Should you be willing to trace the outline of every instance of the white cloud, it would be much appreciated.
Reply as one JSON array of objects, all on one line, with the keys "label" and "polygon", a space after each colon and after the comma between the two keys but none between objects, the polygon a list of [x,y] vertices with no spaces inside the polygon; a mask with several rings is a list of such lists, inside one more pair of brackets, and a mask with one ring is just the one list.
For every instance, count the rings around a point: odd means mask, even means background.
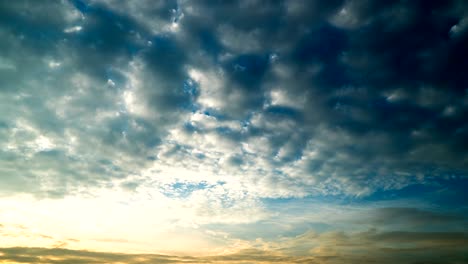
[{"label": "white cloud", "polygon": [[82,27],[80,26],[72,26],[74,27],[67,28],[63,31],[66,33],[74,33],[78,32],[82,30]]},{"label": "white cloud", "polygon": [[451,37],[456,38],[463,34],[468,28],[468,18],[466,17],[464,18],[463,18],[456,24],[451,27],[449,32],[451,36]]},{"label": "white cloud", "polygon": [[217,69],[207,70],[203,71],[195,69],[191,69],[188,71],[189,77],[199,84],[200,88],[200,96],[196,99],[203,107],[207,108],[222,109],[227,102],[223,98],[225,94],[223,90],[226,85],[221,69]]},{"label": "white cloud", "polygon": [[262,47],[261,42],[261,36],[259,30],[257,29],[245,32],[246,31],[241,31],[233,27],[225,25],[218,26],[217,32],[219,36],[221,43],[229,49],[237,53],[246,53],[259,51]]}]

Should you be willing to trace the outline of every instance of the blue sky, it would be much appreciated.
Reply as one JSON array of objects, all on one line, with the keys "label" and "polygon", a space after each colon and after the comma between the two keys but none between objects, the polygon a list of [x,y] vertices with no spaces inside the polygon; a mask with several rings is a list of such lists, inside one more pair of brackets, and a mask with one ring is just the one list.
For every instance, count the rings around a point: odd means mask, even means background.
[{"label": "blue sky", "polygon": [[468,79],[465,72],[468,67],[468,5],[463,1],[364,1],[352,0],[310,1],[291,0],[277,1],[244,0],[234,1],[121,1],[111,0],[37,1],[0,1],[0,171],[0,263],[116,263],[121,258],[126,263],[149,262],[248,263],[468,263],[468,212],[466,190],[468,183]]}]

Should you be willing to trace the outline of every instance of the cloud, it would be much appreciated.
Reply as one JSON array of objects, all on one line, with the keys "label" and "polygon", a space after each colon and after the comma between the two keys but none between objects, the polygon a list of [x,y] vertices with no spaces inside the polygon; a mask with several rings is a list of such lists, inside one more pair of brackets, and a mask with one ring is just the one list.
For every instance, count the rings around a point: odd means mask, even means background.
[{"label": "cloud", "polygon": [[[189,170],[202,160],[205,167],[222,175],[242,175],[237,180],[254,197],[284,197],[326,194],[368,195],[378,190],[399,189],[412,184],[429,184],[433,179],[450,175],[465,176],[467,158],[461,146],[465,145],[466,80],[463,75],[464,30],[465,6],[452,0],[443,4],[407,3],[367,3],[355,1],[333,1],[329,3],[285,1],[279,5],[249,1],[234,3],[187,2],[150,4],[145,2],[138,5],[108,1],[80,1],[49,3],[55,15],[45,16],[43,6],[19,1],[14,4],[2,3],[2,51],[0,73],[2,77],[2,110],[5,114],[1,121],[3,167],[3,173],[9,180],[4,181],[3,191],[24,191],[46,196],[62,196],[74,191],[72,186],[104,185],[115,180],[141,174],[144,169],[186,158],[184,167]],[[18,160],[28,160],[28,167],[17,164]]]},{"label": "cloud", "polygon": [[0,248],[1,260],[16,263],[103,263],[141,263],[141,261],[152,263],[266,263],[378,263],[428,263],[462,263],[466,261],[464,254],[468,245],[468,236],[464,233],[429,233],[407,232],[403,233],[395,232],[378,232],[374,230],[360,233],[351,233],[333,232],[321,234],[308,233],[286,240],[272,244],[262,244],[259,240],[257,247],[264,247],[264,249],[253,247],[240,250],[234,253],[224,255],[195,257],[184,256],[145,254],[129,254],[109,253],[59,249],[33,248]]},{"label": "cloud", "polygon": [[[241,197],[238,192],[230,193],[234,187],[211,187],[207,186],[167,186],[176,190],[167,190],[172,196],[154,193],[153,189],[143,190],[138,186],[139,193],[102,190],[98,197],[53,199],[23,199],[19,197],[1,200],[1,217],[0,235],[6,238],[1,243],[2,247],[26,246],[31,247],[64,247],[74,249],[87,249],[142,255],[155,252],[177,256],[195,256],[199,263],[224,263],[230,261],[234,263],[262,261],[266,263],[279,262],[294,263],[302,261],[331,263],[356,262],[366,256],[367,261],[411,263],[418,260],[425,261],[433,257],[448,256],[452,259],[459,259],[468,242],[466,232],[466,213],[455,208],[442,211],[437,208],[423,207],[396,207],[397,202],[359,204],[303,199],[271,199],[261,204],[247,196]],[[175,195],[183,189],[189,194]],[[411,205],[411,201],[400,201],[404,205]],[[424,254],[429,249],[434,255]]]},{"label": "cloud", "polygon": [[[412,184],[430,182],[432,178],[450,174],[465,175],[465,156],[457,148],[462,142],[450,135],[451,131],[464,131],[461,116],[447,118],[464,103],[463,79],[457,84],[447,76],[434,79],[446,64],[436,66],[438,60],[443,61],[437,54],[454,51],[461,44],[439,36],[449,34],[453,16],[462,16],[463,7],[450,2],[439,7],[423,4],[367,4],[350,1],[342,4],[338,1],[327,6],[313,4],[303,5],[292,1],[272,10],[269,5],[247,11],[255,14],[240,12],[247,6],[255,6],[254,1],[238,5],[239,13],[231,12],[218,29],[211,31],[209,24],[195,23],[198,16],[218,10],[209,19],[216,19],[218,15],[223,16],[223,8],[200,4],[181,4],[181,10],[186,13],[181,24],[183,38],[210,42],[200,46],[213,53],[216,67],[208,66],[208,70],[203,70],[203,64],[192,71],[192,76],[199,86],[201,113],[209,115],[212,119],[235,119],[246,125],[242,133],[235,134],[237,142],[250,144],[237,154],[262,165],[262,170],[253,172],[270,184],[263,196],[274,196],[274,190],[291,190],[301,184],[300,190],[277,192],[279,196],[315,194],[312,183],[325,193],[344,193],[356,195],[367,195],[379,189],[398,189]],[[307,19],[301,16],[299,10],[315,10],[326,11],[314,23],[298,32]],[[432,14],[434,23],[424,19],[424,14],[432,8],[440,8],[440,12]],[[335,20],[341,16],[352,16],[349,26]],[[233,46],[239,38],[244,38],[244,51]],[[290,100],[278,100],[278,95],[295,99],[297,103],[291,108]],[[403,41],[379,41],[381,35]],[[380,25],[390,19],[395,22],[384,26],[384,34]],[[250,142],[262,142],[258,149],[252,148]],[[275,60],[262,60],[266,54],[274,55]],[[301,177],[295,177],[290,168],[296,168]],[[217,141],[224,141],[231,135],[227,133]],[[235,40],[225,40],[226,32]],[[422,41],[425,35],[434,41]],[[402,43],[395,45],[386,47],[386,43]],[[252,21],[263,21],[264,27]],[[282,22],[281,27],[274,23],[278,20]],[[215,96],[216,100],[209,100],[210,95]],[[208,131],[194,130],[199,134]],[[454,130],[445,129],[453,125]],[[249,75],[255,76],[252,82]],[[435,31],[441,35],[429,33]]]},{"label": "cloud", "polygon": [[73,250],[59,249],[33,248],[1,248],[2,255],[0,257],[2,261],[8,261],[14,263],[123,263],[121,262],[130,263],[141,263],[141,261],[148,261],[160,263],[192,263],[190,257],[181,257],[158,255],[135,255],[112,253],[94,252]]},{"label": "cloud", "polygon": [[415,208],[395,207],[378,208],[375,213],[375,218],[372,220],[379,225],[405,225],[406,227],[417,228],[422,228],[426,230],[429,230],[431,226],[442,226],[442,228],[446,230],[449,228],[457,228],[457,226],[462,226],[466,224],[467,218],[463,214],[457,213],[437,212]]},{"label": "cloud", "polygon": [[[86,6],[85,10],[76,9],[70,2],[51,3],[51,9],[57,9],[54,16],[42,16],[41,5],[18,3],[1,9],[5,14],[1,33],[6,41],[3,55],[2,80],[2,109],[5,114],[2,119],[3,159],[2,172],[7,179],[3,184],[2,192],[20,191],[41,196],[63,196],[75,191],[73,187],[105,184],[113,179],[125,177],[136,173],[150,161],[152,149],[159,144],[166,133],[165,125],[176,122],[191,97],[183,92],[184,77],[182,61],[175,61],[173,57],[166,57],[168,65],[164,66],[165,62],[152,59],[166,53],[162,48],[173,49],[171,39],[163,37],[152,39],[155,45],[148,47],[142,36],[148,33],[143,28],[124,15],[114,13],[98,5],[91,6],[78,2]],[[160,72],[159,77],[153,76],[147,71]],[[18,15],[22,12],[41,15]],[[39,25],[44,28],[38,29],[33,25]],[[179,49],[172,52],[179,55]]]}]

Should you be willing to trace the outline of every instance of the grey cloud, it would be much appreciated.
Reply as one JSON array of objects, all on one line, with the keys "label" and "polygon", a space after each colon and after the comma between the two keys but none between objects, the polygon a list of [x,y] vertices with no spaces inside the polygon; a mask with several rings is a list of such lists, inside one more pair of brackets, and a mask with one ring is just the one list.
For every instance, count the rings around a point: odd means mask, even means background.
[{"label": "grey cloud", "polygon": [[286,252],[291,252],[302,253],[295,251],[297,243],[311,250],[306,254],[315,260],[320,260],[326,263],[372,263],[376,262],[383,263],[414,263],[432,261],[436,263],[457,263],[466,261],[462,253],[467,247],[466,233],[428,232],[379,232],[375,230],[370,230],[366,232],[356,233],[330,232],[319,235],[303,235],[289,241],[283,249]]},{"label": "grey cloud", "polygon": [[430,245],[435,243],[441,245],[451,245],[457,247],[462,247],[467,244],[468,238],[466,234],[460,233],[438,232],[431,233],[429,232],[425,233],[411,232],[400,232],[391,232],[374,235],[371,236],[371,239],[378,242],[397,242],[423,244],[428,244]]},{"label": "grey cloud", "polygon": [[387,208],[381,208],[376,210],[375,217],[373,220],[377,225],[405,225],[414,228],[421,227],[427,230],[431,227],[442,225],[445,230],[449,225],[451,229],[463,228],[468,220],[463,214],[454,212],[448,213],[437,212],[415,208],[393,207],[389,207]]}]

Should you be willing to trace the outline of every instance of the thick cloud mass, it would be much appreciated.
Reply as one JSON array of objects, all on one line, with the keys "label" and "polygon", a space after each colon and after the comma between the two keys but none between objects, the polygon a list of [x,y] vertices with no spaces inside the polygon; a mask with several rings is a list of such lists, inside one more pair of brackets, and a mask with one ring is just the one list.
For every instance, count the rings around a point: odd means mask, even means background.
[{"label": "thick cloud mass", "polygon": [[[411,184],[432,184],[444,179],[465,179],[468,168],[468,129],[466,119],[468,108],[467,48],[468,42],[468,8],[463,1],[309,1],[157,1],[159,2],[77,1],[5,1],[0,4],[0,80],[1,192],[31,192],[40,196],[63,196],[87,186],[107,186],[122,181],[125,186],[135,188],[141,184],[163,187],[180,182],[198,187],[184,192],[235,185],[238,191],[257,198],[299,197],[321,194],[369,195],[379,190],[400,189]],[[219,177],[202,179],[185,174],[176,176],[158,173],[161,165],[217,175]]]}]

